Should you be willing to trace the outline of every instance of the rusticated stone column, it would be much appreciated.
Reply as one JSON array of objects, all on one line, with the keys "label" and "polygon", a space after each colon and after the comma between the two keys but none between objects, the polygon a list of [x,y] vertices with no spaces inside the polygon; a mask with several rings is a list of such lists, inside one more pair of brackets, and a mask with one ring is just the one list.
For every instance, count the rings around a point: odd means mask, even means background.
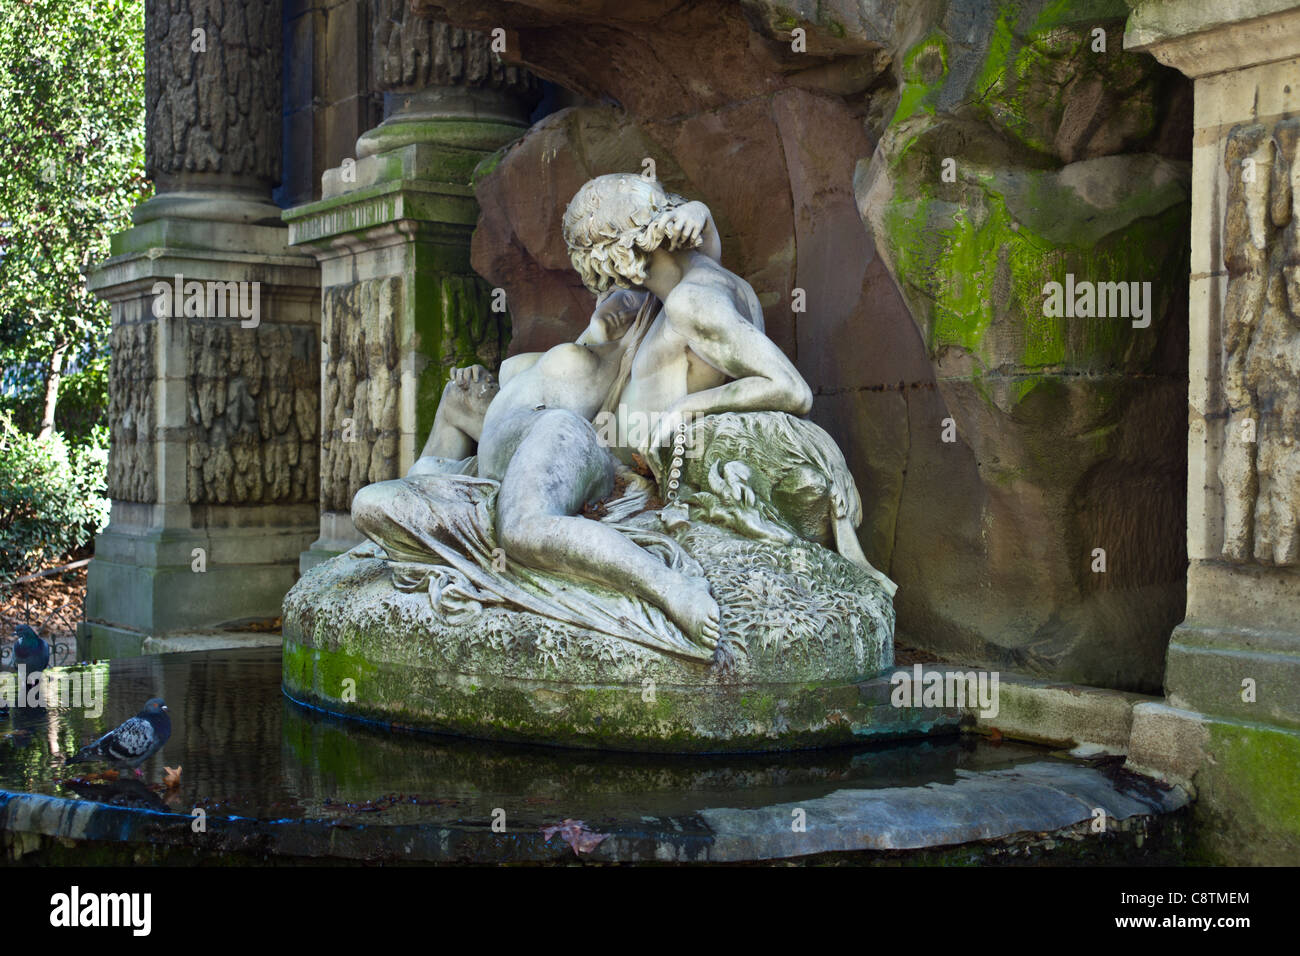
[{"label": "rusticated stone column", "polygon": [[297,556],[315,532],[318,492],[319,350],[315,311],[320,278],[313,259],[291,249],[271,191],[281,175],[281,0],[146,0],[147,169],[157,193],[133,212],[134,228],[112,237],[111,258],[90,270],[89,287],[112,304],[110,399],[110,525],[98,538],[88,583],[85,654],[102,657],[180,646],[177,636],[277,616],[281,597],[296,579]]},{"label": "rusticated stone column", "polygon": [[539,95],[538,81],[525,71],[502,64],[490,49],[490,37],[412,15],[407,0],[376,0],[370,6],[372,88],[385,91],[385,120],[357,140],[356,155],[323,175],[322,200],[285,211],[293,244],[310,249],[322,265],[322,412],[320,537],[302,559],[303,570],[361,541],[350,520],[350,501],[362,485],[402,475],[415,459],[431,425],[450,368],[476,362],[495,367],[504,355],[509,333],[507,313],[492,310],[491,288],[470,269],[470,241],[478,211],[469,180],[477,164],[526,130],[528,111]]},{"label": "rusticated stone column", "polygon": [[146,170],[158,193],[139,208],[133,218],[138,223],[164,218],[278,224],[279,210],[270,200],[271,189],[280,179],[281,147],[281,2],[275,0],[146,0]]},{"label": "rusticated stone column", "polygon": [[1206,852],[1232,864],[1298,862],[1300,853],[1300,553],[1300,4],[1290,0],[1235,0],[1221,4],[1166,0],[1138,4],[1127,26],[1126,48],[1146,50],[1195,79],[1191,264],[1187,614],[1169,644],[1165,682],[1168,704],[1147,704],[1135,710],[1132,763],[1193,783]]}]

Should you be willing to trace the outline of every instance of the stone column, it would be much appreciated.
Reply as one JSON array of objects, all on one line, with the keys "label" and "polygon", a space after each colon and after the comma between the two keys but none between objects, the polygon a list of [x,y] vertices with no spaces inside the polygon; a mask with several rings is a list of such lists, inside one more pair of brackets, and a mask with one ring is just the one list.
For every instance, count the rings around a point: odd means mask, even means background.
[{"label": "stone column", "polygon": [[1186,620],[1172,634],[1166,672],[1167,705],[1145,705],[1135,722],[1133,762],[1189,781],[1196,787],[1204,851],[1226,863],[1297,862],[1300,858],[1300,5],[1292,0],[1164,0],[1138,4],[1128,23],[1125,47],[1149,52],[1195,79],[1190,338],[1188,548],[1190,560]]},{"label": "stone column", "polygon": [[376,0],[371,5],[371,88],[384,90],[386,120],[357,139],[356,155],[323,175],[321,200],[285,211],[292,244],[312,250],[322,268],[321,451],[320,537],[300,561],[303,571],[361,541],[350,518],[350,501],[362,485],[403,475],[422,448],[451,367],[478,362],[494,368],[504,355],[509,333],[507,313],[492,310],[492,290],[470,268],[470,241],[478,212],[470,180],[477,163],[525,132],[529,109],[538,97],[538,83],[530,74],[497,61],[486,34],[454,28],[413,15],[406,0]]},{"label": "stone column", "polygon": [[281,597],[296,578],[298,554],[315,532],[318,475],[319,351],[315,315],[320,278],[313,259],[287,247],[287,233],[270,193],[280,177],[281,113],[281,2],[274,0],[148,0],[146,10],[147,169],[157,193],[133,212],[134,228],[113,237],[110,258],[89,271],[89,287],[112,304],[110,396],[110,525],[98,538],[88,580],[86,653],[104,657],[165,647],[180,634],[278,616]]}]

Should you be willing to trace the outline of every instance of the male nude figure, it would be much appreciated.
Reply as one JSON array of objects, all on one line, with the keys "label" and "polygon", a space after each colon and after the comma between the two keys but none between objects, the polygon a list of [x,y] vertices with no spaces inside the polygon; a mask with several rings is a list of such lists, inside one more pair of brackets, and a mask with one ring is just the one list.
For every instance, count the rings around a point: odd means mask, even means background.
[{"label": "male nude figure", "polygon": [[[575,344],[601,342],[597,316],[609,303],[622,310],[635,304],[631,298],[620,300],[618,289],[636,289],[632,295],[654,293],[665,306],[637,349],[630,376],[620,398],[618,435],[642,435],[636,447],[614,447],[615,454],[628,463],[632,454],[663,445],[680,419],[714,412],[764,410],[805,414],[813,403],[810,389],[782,352],[763,333],[762,311],[751,285],[719,265],[720,242],[706,206],[692,201],[665,214],[661,234],[669,243],[656,242],[648,255],[623,236],[610,237],[608,209],[604,218],[596,219],[595,209],[617,203],[622,213],[640,201],[667,205],[671,200],[658,184],[630,174],[614,174],[593,179],[573,198],[563,225],[574,263],[592,293],[604,297],[591,324]],[[455,370],[423,455],[456,458],[469,457],[481,432],[483,416],[495,393],[490,374],[480,366]],[[508,358],[501,367],[501,383],[541,359],[540,352]],[[626,425],[629,417],[660,422],[656,432]]]}]

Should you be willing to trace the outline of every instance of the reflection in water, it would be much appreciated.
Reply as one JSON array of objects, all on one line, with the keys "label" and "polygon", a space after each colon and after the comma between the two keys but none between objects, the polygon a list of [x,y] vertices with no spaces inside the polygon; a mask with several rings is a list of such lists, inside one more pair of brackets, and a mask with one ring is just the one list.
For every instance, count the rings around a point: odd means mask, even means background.
[{"label": "reflection in water", "polygon": [[[675,816],[717,806],[744,807],[815,798],[835,790],[951,782],[957,768],[982,769],[1041,758],[1041,749],[952,738],[864,748],[737,756],[638,755],[509,745],[430,735],[389,732],[379,727],[331,717],[288,701],[280,692],[280,653],[275,647],[245,650],[181,653],[120,660],[95,666],[107,668],[106,697],[96,718],[77,708],[15,709],[0,724],[0,789],[76,797],[117,805],[185,812],[201,806],[210,814],[270,819],[305,818],[371,823],[488,822],[495,808],[504,808],[515,824],[579,818],[593,824],[616,819]],[[125,773],[116,779],[65,767],[63,758],[135,713],[153,695],[168,699],[174,732],[161,752],[142,765],[142,782]],[[163,787],[163,767],[183,766],[178,788]]]},{"label": "reflection in water", "polygon": [[143,783],[132,777],[124,777],[106,782],[92,782],[75,778],[66,780],[64,786],[78,797],[115,806],[162,811],[167,811],[172,808],[157,794]]}]

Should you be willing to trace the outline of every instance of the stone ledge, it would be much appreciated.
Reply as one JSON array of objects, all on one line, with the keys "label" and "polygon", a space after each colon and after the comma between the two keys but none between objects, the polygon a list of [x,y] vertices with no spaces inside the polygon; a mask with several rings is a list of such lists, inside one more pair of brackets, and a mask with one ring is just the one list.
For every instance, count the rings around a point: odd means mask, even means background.
[{"label": "stone ledge", "polygon": [[[1107,823],[1172,812],[1187,804],[1187,794],[1178,787],[1161,788],[1139,778],[1066,763],[1041,762],[975,773],[958,770],[956,783],[868,790],[840,790],[818,799],[751,810],[711,809],[699,814],[714,832],[710,858],[722,860],[762,859],[859,850],[912,850],[1006,838],[1019,833],[1052,833],[1095,818],[1096,811],[1103,810]],[[792,833],[789,823],[795,810],[802,809],[809,823],[806,832]]]},{"label": "stone ledge", "polygon": [[1128,21],[1124,38],[1124,49],[1149,52],[1162,62],[1193,78],[1283,60],[1300,54],[1300,6],[1292,0],[1230,0],[1209,4],[1196,0],[1147,0],[1136,6]]},{"label": "stone ledge", "polygon": [[974,715],[974,727],[982,733],[996,729],[1005,737],[1084,751],[1091,754],[1121,755],[1128,752],[1135,707],[1158,699],[1135,693],[1042,680],[1023,675],[1000,673],[999,689],[1000,709],[996,717],[987,718]]},{"label": "stone ledge", "polygon": [[[1300,730],[1300,635],[1247,628],[1200,627],[1185,623],[1176,628],[1168,650],[1166,684],[1169,704],[1176,708],[1222,716],[1235,721],[1267,723]],[[1254,700],[1243,700],[1245,679],[1253,681]]]},{"label": "stone ledge", "polygon": [[213,629],[176,630],[157,635],[151,635],[128,628],[95,621],[80,622],[77,637],[78,657],[84,659],[115,659],[167,653],[271,647],[279,647],[283,639],[278,631],[225,630]]},{"label": "stone ledge", "polygon": [[[957,772],[955,782],[864,790],[838,790],[819,798],[747,809],[716,807],[670,818],[625,814],[600,826],[605,838],[582,859],[592,863],[662,862],[727,863],[780,859],[819,861],[831,854],[846,854],[836,861],[857,863],[944,862],[955,852],[963,862],[1045,854],[1061,847],[1110,862],[1125,862],[1153,852],[1149,832],[1163,833],[1160,823],[1187,803],[1180,788],[1162,788],[1133,775],[1057,762],[1036,762],[999,770]],[[535,820],[515,820],[500,834],[487,821],[335,827],[334,821],[225,819],[210,815],[205,834],[192,834],[191,815],[111,806],[81,800],[0,791],[0,844],[14,860],[81,843],[98,847],[104,861],[148,850],[160,859],[237,860],[246,852],[283,861],[502,862],[575,862],[574,854],[558,836],[546,840]],[[1090,832],[1098,808],[1106,813],[1106,832]],[[806,831],[792,832],[793,811],[804,810]]]},{"label": "stone ledge", "polygon": [[1126,766],[1130,770],[1159,779],[1188,786],[1203,759],[1207,738],[1204,715],[1175,708],[1161,702],[1149,702],[1136,705],[1133,714],[1133,726]]},{"label": "stone ledge", "polygon": [[383,227],[402,220],[413,220],[425,223],[424,229],[434,236],[439,228],[448,236],[468,236],[477,221],[477,205],[469,188],[417,180],[385,182],[284,211],[283,218],[289,227],[289,245],[294,246],[330,245],[330,240]]},{"label": "stone ledge", "polygon": [[1134,734],[1126,768],[1182,787],[1195,796],[1192,820],[1195,843],[1190,849],[1196,862],[1235,865],[1295,865],[1300,859],[1300,731],[1222,718],[1155,703],[1135,707]]}]

